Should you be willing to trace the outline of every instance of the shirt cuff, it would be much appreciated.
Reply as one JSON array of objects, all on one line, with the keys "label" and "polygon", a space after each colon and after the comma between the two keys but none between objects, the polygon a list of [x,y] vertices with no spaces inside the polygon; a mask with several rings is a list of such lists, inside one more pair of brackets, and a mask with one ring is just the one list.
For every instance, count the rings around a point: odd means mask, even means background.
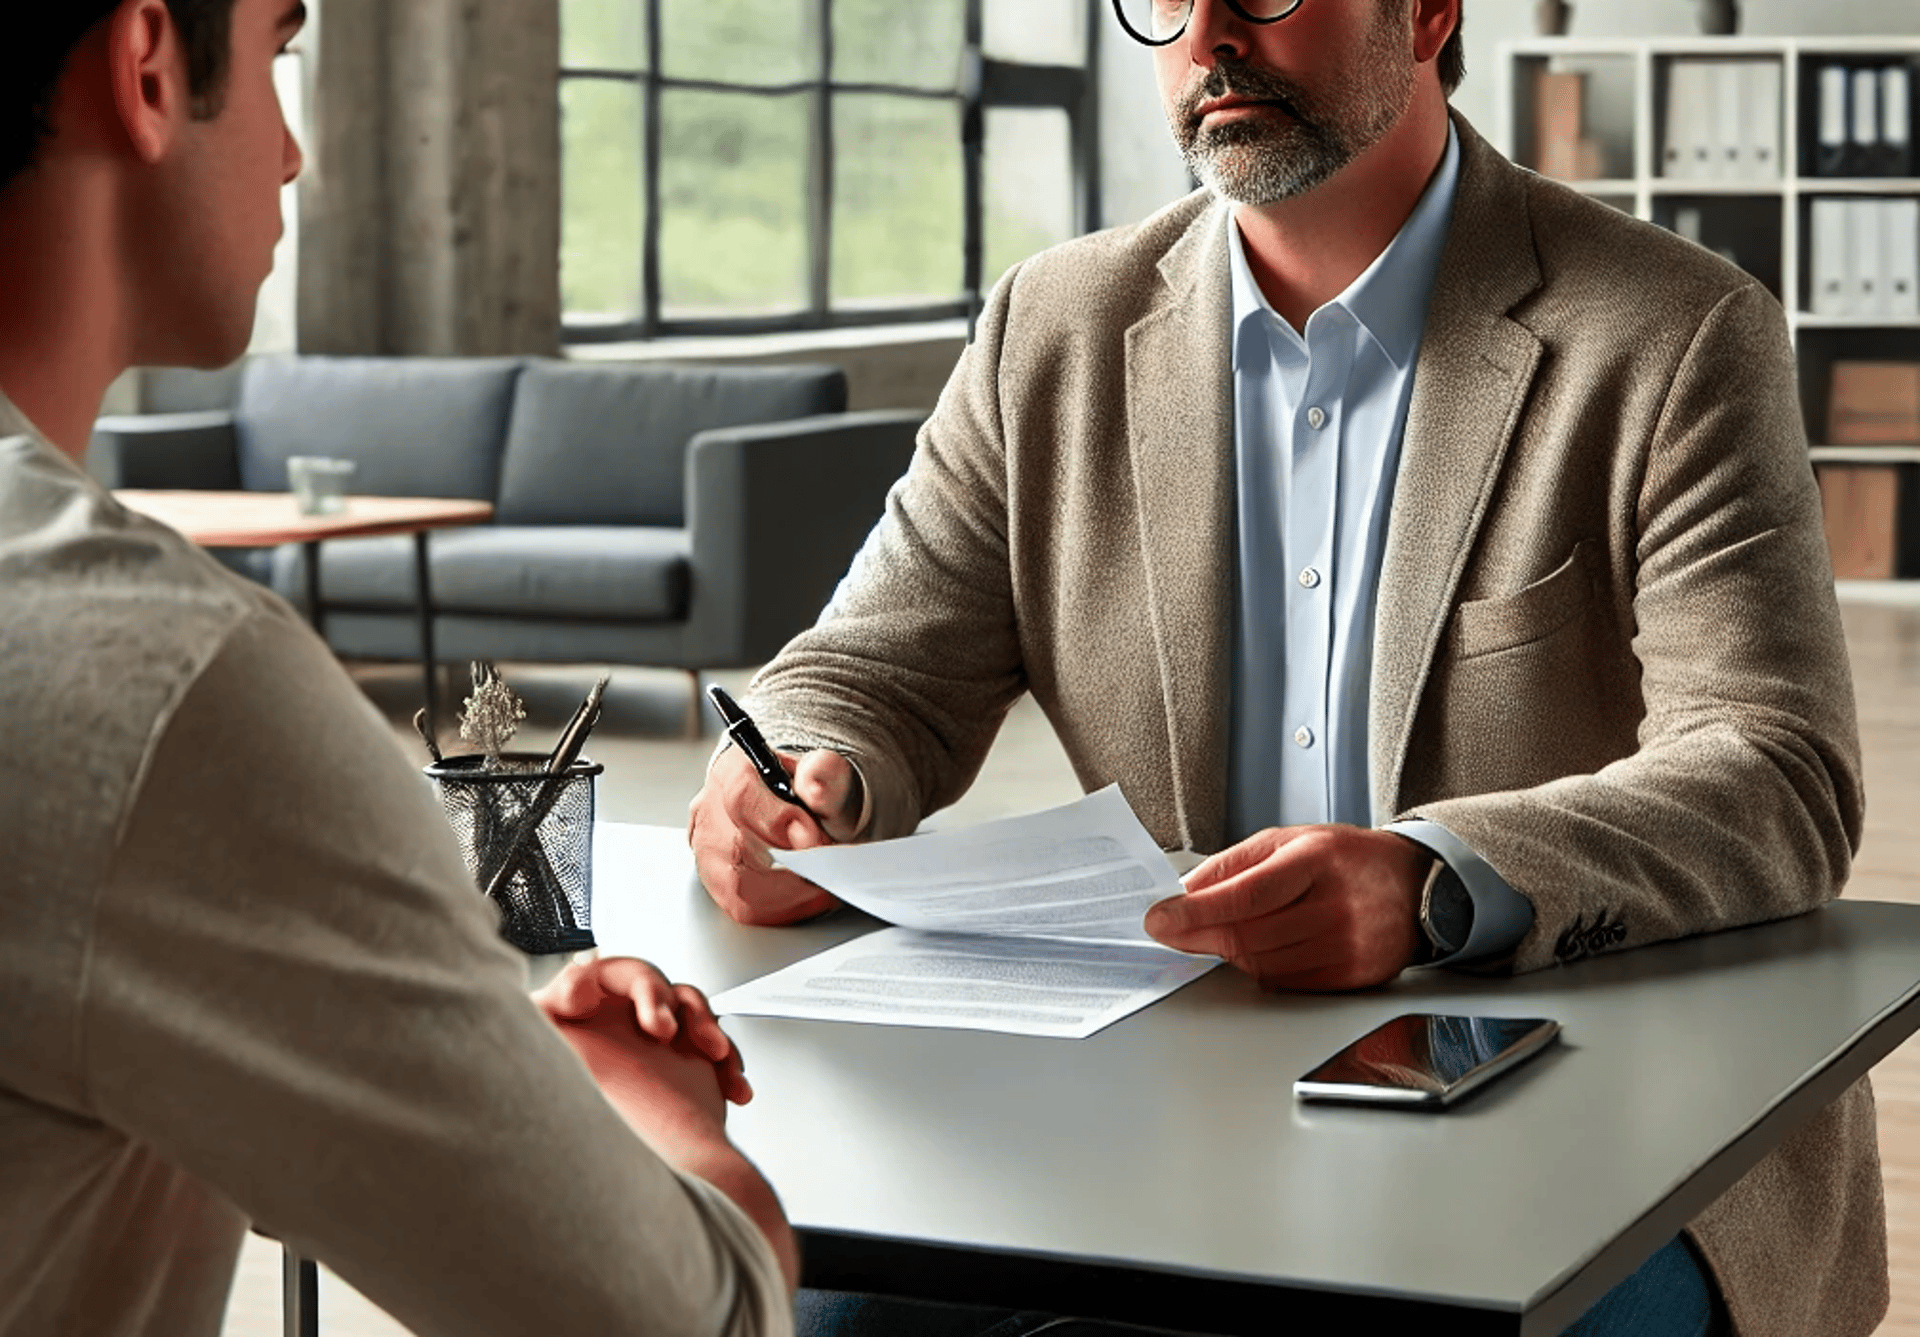
[{"label": "shirt cuff", "polygon": [[1465,965],[1511,952],[1532,928],[1535,913],[1531,902],[1516,890],[1466,843],[1444,827],[1430,820],[1414,819],[1390,824],[1383,829],[1405,837],[1429,850],[1448,865],[1467,890],[1474,907],[1474,920],[1466,944],[1452,955],[1437,960],[1431,964]]}]

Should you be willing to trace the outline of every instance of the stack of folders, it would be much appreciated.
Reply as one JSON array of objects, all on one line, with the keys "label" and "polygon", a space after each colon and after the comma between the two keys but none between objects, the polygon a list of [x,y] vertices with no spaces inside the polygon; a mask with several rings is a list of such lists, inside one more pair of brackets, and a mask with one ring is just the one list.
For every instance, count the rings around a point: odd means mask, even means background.
[{"label": "stack of folders", "polygon": [[1907,177],[1916,172],[1913,138],[1912,71],[1908,65],[1864,66],[1826,63],[1818,71],[1817,137],[1814,174],[1827,177]]},{"label": "stack of folders", "polygon": [[1881,448],[1920,445],[1920,363],[1836,361],[1831,372],[1827,434],[1829,445],[1856,448],[1848,462],[1822,462],[1817,468],[1825,527],[1836,576],[1845,579],[1887,579],[1898,574],[1898,524],[1902,471],[1891,461],[1882,465],[1873,458]]},{"label": "stack of folders", "polygon": [[1661,175],[1669,179],[1775,181],[1781,176],[1782,66],[1777,60],[1748,61],[1675,59],[1666,68],[1666,116]]},{"label": "stack of folders", "polygon": [[1811,262],[1812,308],[1815,315],[1865,320],[1920,319],[1920,198],[1816,198],[1811,205]]},{"label": "stack of folders", "polygon": [[1535,75],[1535,139],[1533,165],[1542,175],[1568,181],[1600,179],[1604,170],[1604,152],[1598,140],[1588,134],[1585,119],[1586,74],[1575,72],[1561,72],[1542,68]]}]

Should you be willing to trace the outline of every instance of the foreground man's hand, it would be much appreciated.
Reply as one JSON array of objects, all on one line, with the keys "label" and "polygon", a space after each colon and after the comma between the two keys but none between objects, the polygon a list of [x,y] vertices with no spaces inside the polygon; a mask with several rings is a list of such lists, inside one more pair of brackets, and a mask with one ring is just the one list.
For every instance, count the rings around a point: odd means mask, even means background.
[{"label": "foreground man's hand", "polygon": [[[670,983],[654,965],[636,958],[609,958],[569,965],[533,999],[571,1040],[590,1031],[609,1038],[630,1040],[629,1027],[637,1029],[640,1035],[683,1056],[703,1058],[712,1067],[723,1101],[744,1106],[753,1096],[745,1077],[742,1056],[717,1021],[704,994],[692,985]],[[704,1095],[704,1087],[694,1081],[695,1090]]]},{"label": "foreground man's hand", "polygon": [[612,958],[571,965],[533,998],[580,1057],[605,1096],[640,1138],[666,1163],[682,1174],[701,1178],[731,1198],[765,1235],[782,1268],[789,1290],[798,1284],[798,1248],[772,1187],[729,1141],[724,1130],[727,1101],[744,1104],[753,1095],[744,1078],[740,1053],[720,1028],[703,993],[689,985],[672,985],[649,963],[630,958]]},{"label": "foreground man's hand", "polygon": [[773,869],[775,851],[813,848],[855,838],[861,803],[857,772],[845,757],[832,751],[813,751],[797,757],[781,753],[797,793],[821,821],[770,793],[739,748],[730,748],[717,758],[689,809],[689,838],[700,880],[716,903],[740,924],[785,925],[823,913],[839,904],[833,896],[790,871]]},{"label": "foreground man's hand", "polygon": [[1179,950],[1221,956],[1269,989],[1328,991],[1368,987],[1392,979],[1414,961],[1423,938],[1418,918],[1420,893],[1433,855],[1399,835],[1355,827],[1327,825],[1268,829],[1205,861],[1185,878],[1186,895],[1163,900],[1149,910],[1144,926],[1154,939]]}]

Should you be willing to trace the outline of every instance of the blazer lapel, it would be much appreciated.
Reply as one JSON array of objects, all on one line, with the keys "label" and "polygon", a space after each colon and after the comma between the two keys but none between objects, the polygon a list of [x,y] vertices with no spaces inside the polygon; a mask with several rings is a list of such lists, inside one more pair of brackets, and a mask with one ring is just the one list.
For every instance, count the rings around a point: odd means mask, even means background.
[{"label": "blazer lapel", "polygon": [[1526,203],[1529,179],[1456,117],[1463,162],[1450,232],[1432,295],[1403,442],[1379,585],[1370,702],[1370,765],[1376,820],[1387,820],[1398,813],[1400,784],[1417,709],[1458,588],[1542,354],[1540,340],[1506,314],[1542,283]]},{"label": "blazer lapel", "polygon": [[1125,333],[1125,364],[1129,444],[1152,631],[1165,701],[1177,822],[1181,839],[1190,849],[1215,850],[1224,841],[1233,581],[1233,421],[1230,346],[1231,297],[1225,208],[1217,204],[1203,211],[1159,263],[1167,289],[1165,301]]}]

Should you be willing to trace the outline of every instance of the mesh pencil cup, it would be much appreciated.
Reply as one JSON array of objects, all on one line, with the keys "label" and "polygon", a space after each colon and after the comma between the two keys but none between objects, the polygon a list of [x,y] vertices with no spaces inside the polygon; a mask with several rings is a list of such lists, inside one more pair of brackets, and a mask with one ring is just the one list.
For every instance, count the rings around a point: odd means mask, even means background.
[{"label": "mesh pencil cup", "polygon": [[581,758],[562,777],[548,777],[541,769],[544,756],[510,752],[489,768],[483,754],[452,756],[425,768],[447,813],[471,875],[482,890],[493,884],[520,828],[535,807],[548,780],[557,779],[558,788],[550,808],[514,858],[514,867],[492,895],[500,913],[502,937],[525,953],[536,956],[585,950],[596,946],[591,927],[592,837],[595,806],[594,780],[605,767]]}]

